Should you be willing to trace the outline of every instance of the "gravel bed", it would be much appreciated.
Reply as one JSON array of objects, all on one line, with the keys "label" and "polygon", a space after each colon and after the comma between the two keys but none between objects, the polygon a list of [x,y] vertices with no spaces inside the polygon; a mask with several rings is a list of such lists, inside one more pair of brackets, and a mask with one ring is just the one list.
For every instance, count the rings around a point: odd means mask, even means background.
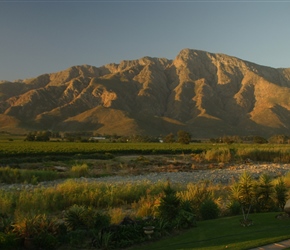
[{"label": "gravel bed", "polygon": [[[149,181],[153,183],[170,180],[171,183],[187,184],[191,182],[196,183],[203,180],[210,181],[217,184],[228,184],[233,180],[237,180],[241,174],[245,171],[252,173],[252,175],[256,180],[262,173],[266,173],[275,178],[275,177],[284,176],[290,169],[290,164],[281,164],[272,163],[268,164],[245,164],[229,166],[225,168],[208,169],[200,170],[193,170],[185,172],[163,172],[153,173],[138,175],[132,175],[122,176],[120,175],[103,177],[99,178],[80,178],[75,180],[82,182],[84,181],[88,182],[107,183],[133,183],[145,181]],[[22,190],[26,189],[29,190],[33,189],[37,187],[45,187],[54,186],[63,182],[67,180],[55,180],[57,181],[42,182],[37,185],[25,184],[0,184],[0,189],[9,190],[13,189]]]},{"label": "gravel bed", "polygon": [[143,175],[131,176],[114,176],[106,177],[95,179],[91,179],[92,181],[103,182],[120,182],[118,183],[138,182],[146,180],[155,183],[160,181],[164,181],[169,180],[173,183],[187,184],[191,182],[195,183],[201,181],[210,181],[214,183],[221,183],[226,184],[230,182],[234,179],[237,180],[241,174],[245,171],[252,172],[253,178],[257,179],[262,173],[266,173],[271,176],[275,178],[275,177],[284,176],[290,169],[290,164],[262,164],[250,165],[242,164],[244,165],[232,166],[227,168],[217,169],[199,170],[195,170],[188,172],[170,172],[152,173]]}]

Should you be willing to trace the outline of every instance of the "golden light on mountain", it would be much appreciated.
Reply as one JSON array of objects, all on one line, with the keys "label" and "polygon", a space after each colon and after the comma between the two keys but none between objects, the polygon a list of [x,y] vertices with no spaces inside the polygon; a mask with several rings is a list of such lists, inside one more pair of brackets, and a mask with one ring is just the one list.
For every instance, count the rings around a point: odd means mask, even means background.
[{"label": "golden light on mountain", "polygon": [[13,82],[1,81],[0,86],[0,130],[12,132],[33,130],[38,129],[60,131],[92,131],[100,133],[125,135],[141,133],[151,135],[165,134],[183,129],[189,131],[194,137],[209,137],[227,135],[258,135],[267,136],[278,133],[288,134],[290,123],[290,69],[276,69],[259,65],[226,55],[210,53],[204,51],[183,49],[174,60],[145,57],[138,60],[123,61],[119,64],[109,64],[98,68],[89,65],[75,66],[61,72],[43,75],[27,80]]}]

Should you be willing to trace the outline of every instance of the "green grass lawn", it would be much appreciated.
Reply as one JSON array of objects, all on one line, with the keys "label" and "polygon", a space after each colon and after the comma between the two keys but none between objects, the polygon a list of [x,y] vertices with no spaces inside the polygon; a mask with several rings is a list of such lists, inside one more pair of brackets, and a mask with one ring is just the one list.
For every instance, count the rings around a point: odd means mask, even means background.
[{"label": "green grass lawn", "polygon": [[142,246],[134,247],[130,249],[143,250],[148,249],[152,250],[154,249],[158,250],[197,249],[201,250],[238,249],[248,249],[290,238],[290,219],[279,220],[275,218],[276,213],[266,213],[262,214],[254,214],[250,216],[254,223],[252,226],[246,227],[240,226],[239,222],[240,216],[220,218],[220,219],[198,222],[197,227],[187,231],[182,234]]}]

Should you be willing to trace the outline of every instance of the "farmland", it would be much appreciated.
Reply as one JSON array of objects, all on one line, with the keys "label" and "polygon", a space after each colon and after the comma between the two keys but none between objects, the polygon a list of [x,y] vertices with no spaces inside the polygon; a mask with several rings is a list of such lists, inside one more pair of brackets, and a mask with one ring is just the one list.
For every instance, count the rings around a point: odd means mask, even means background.
[{"label": "farmland", "polygon": [[[87,158],[87,156],[98,156],[106,154],[119,155],[158,155],[165,154],[169,155],[184,154],[203,154],[210,158],[210,154],[215,155],[219,155],[220,159],[207,159],[209,160],[218,161],[241,160],[248,158],[260,161],[281,161],[286,163],[290,162],[290,148],[289,144],[224,144],[199,143],[182,144],[178,143],[96,143],[88,142],[84,143],[80,142],[33,142],[17,140],[13,141],[0,141],[0,159],[4,160],[8,158],[23,157],[31,157],[68,156],[75,156]],[[221,156],[226,154],[230,154],[230,158],[224,159]]]},{"label": "farmland", "polygon": [[17,140],[13,141],[0,141],[0,157],[5,157],[10,156],[21,155],[25,156],[34,155],[61,154],[76,154],[78,153],[87,154],[99,152],[100,153],[129,154],[150,154],[169,153],[167,154],[192,153],[212,149],[225,148],[229,148],[234,150],[241,149],[257,149],[265,151],[281,151],[290,150],[290,145],[286,144],[229,144],[195,143],[188,144],[170,143],[102,143],[84,142],[86,143],[78,142],[33,142]]}]

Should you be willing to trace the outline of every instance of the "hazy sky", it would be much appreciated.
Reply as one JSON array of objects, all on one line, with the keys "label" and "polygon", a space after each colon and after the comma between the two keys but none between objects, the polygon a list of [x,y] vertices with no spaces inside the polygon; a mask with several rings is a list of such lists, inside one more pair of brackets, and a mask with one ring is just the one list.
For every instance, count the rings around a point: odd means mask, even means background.
[{"label": "hazy sky", "polygon": [[157,1],[151,0],[106,1],[90,0],[86,1],[52,0],[27,1],[23,0],[0,0],[0,80],[10,80],[23,79],[37,76],[41,74],[60,71],[74,65],[86,64],[100,66],[110,63],[118,63],[122,60],[138,59],[144,56],[163,57],[173,60],[183,48],[199,49],[215,53],[222,53],[234,56],[259,64],[274,67],[290,67],[290,1],[244,1],[240,0],[228,1],[189,1]]}]

